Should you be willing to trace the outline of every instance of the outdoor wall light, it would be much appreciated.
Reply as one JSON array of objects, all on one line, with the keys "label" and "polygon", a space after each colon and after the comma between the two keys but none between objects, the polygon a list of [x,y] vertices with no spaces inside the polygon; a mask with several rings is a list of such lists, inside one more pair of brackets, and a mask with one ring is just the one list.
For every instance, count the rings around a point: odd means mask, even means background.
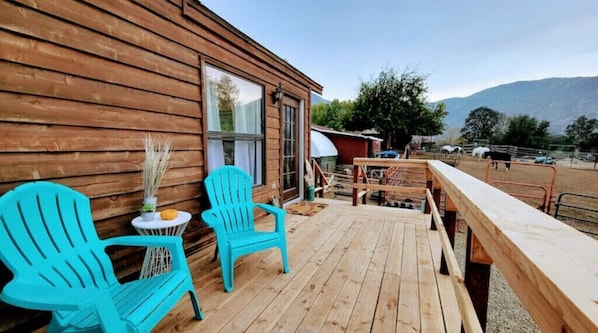
[{"label": "outdoor wall light", "polygon": [[272,95],[273,103],[276,103],[281,100],[281,99],[283,95],[282,91],[281,91],[280,87],[276,87],[275,91],[273,91]]}]

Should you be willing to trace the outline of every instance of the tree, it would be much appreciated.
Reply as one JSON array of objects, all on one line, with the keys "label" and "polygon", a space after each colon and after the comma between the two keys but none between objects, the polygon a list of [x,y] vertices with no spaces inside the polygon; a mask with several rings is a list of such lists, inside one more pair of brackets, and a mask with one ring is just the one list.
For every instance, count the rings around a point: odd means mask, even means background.
[{"label": "tree", "polygon": [[582,146],[586,146],[590,141],[593,132],[598,129],[598,119],[589,119],[584,115],[580,115],[574,122],[570,124],[566,127],[565,132],[567,136],[573,143],[579,147]]},{"label": "tree", "polygon": [[354,105],[354,110],[350,117],[345,121],[344,127],[349,130],[361,130],[375,128],[385,139],[386,149],[401,149],[411,141],[412,135],[433,135],[440,134],[444,128],[443,120],[446,115],[445,106],[441,102],[432,109],[428,105],[425,98],[427,88],[424,76],[420,75],[413,71],[406,71],[399,75],[393,69],[380,72],[379,77],[369,82],[363,82],[360,87],[360,91]]},{"label": "tree", "polygon": [[524,147],[539,148],[546,149],[550,141],[548,130],[550,125],[549,121],[543,121],[539,122],[534,118],[527,115],[518,115],[511,118],[507,131],[504,135],[503,142],[504,144],[515,145]]},{"label": "tree", "polygon": [[229,76],[224,75],[216,82],[218,101],[218,108],[221,130],[227,132],[234,131],[234,113],[235,105],[239,98],[239,90],[235,84]]},{"label": "tree", "polygon": [[339,101],[338,99],[334,99],[330,104],[320,103],[312,106],[311,115],[311,119],[313,124],[325,126],[342,132],[344,129],[343,123],[350,115],[353,111],[353,101]]},{"label": "tree", "polygon": [[461,130],[461,136],[466,142],[470,142],[477,138],[482,139],[489,139],[494,133],[495,128],[499,120],[501,113],[487,107],[479,107],[469,113],[468,117],[466,118],[464,126]]},{"label": "tree", "polygon": [[509,127],[510,122],[510,118],[505,114],[499,112],[499,115],[498,120],[494,127],[492,136],[490,138],[490,142],[499,144],[503,142],[504,140],[505,133],[506,133]]}]

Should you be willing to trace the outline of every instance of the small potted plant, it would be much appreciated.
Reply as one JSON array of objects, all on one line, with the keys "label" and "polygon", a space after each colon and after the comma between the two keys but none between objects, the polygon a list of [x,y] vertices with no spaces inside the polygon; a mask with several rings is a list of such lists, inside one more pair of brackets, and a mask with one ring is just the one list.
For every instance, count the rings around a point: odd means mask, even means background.
[{"label": "small potted plant", "polygon": [[149,203],[144,203],[141,208],[140,211],[142,217],[144,221],[153,221],[154,219],[156,208],[155,204]]}]

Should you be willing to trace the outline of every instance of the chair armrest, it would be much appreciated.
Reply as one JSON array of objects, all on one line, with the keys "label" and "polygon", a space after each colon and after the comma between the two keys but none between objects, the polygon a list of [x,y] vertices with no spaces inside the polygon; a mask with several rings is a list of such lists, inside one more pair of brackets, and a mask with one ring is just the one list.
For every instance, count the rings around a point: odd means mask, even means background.
[{"label": "chair armrest", "polygon": [[0,295],[0,299],[5,302],[13,305],[25,308],[47,311],[73,311],[92,306],[104,291],[96,289],[86,288],[69,288],[35,285],[28,283],[23,283],[13,280],[6,285]]},{"label": "chair armrest", "polygon": [[284,223],[286,212],[285,210],[275,206],[263,203],[255,203],[254,205],[258,208],[259,208],[265,211],[274,215],[275,219],[275,230],[278,231],[284,231]]},{"label": "chair armrest", "polygon": [[269,204],[261,203],[254,203],[255,206],[269,213],[276,215],[282,214],[284,216],[285,213],[286,215],[286,211],[285,210],[275,206]]},{"label": "chair armrest", "polygon": [[201,213],[201,217],[205,224],[209,227],[213,229],[217,235],[220,231],[224,232],[223,225],[223,223],[218,215],[215,209],[209,209],[207,210],[206,210]]},{"label": "chair armrest", "polygon": [[188,269],[187,266],[186,257],[184,251],[182,237],[178,236],[152,235],[141,235],[137,236],[119,236],[103,240],[105,246],[112,246],[116,245],[123,246],[157,247],[163,247],[168,249],[172,257],[172,268],[177,270],[180,269]]}]

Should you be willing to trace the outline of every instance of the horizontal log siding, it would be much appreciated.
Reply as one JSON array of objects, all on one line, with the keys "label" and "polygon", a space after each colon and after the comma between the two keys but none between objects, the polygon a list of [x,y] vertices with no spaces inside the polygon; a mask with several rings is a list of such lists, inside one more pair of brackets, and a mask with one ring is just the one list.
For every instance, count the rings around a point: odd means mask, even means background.
[{"label": "horizontal log siding", "polygon": [[[299,71],[197,3],[187,3],[183,15],[183,0],[85,1],[46,0],[40,1],[0,1],[0,148],[0,195],[21,183],[37,180],[49,180],[64,184],[84,193],[90,198],[97,229],[102,238],[136,233],[130,224],[142,199],[141,168],[144,157],[143,138],[147,132],[155,138],[169,138],[176,149],[158,194],[160,209],[175,208],[192,212],[193,218],[184,235],[186,252],[195,252],[213,243],[215,235],[199,221],[199,214],[205,207],[201,184],[204,177],[204,137],[200,72],[200,54],[227,65],[248,78],[265,86],[266,118],[266,186],[255,188],[255,201],[268,202],[278,192],[269,185],[276,183],[280,189],[280,118],[278,106],[272,103],[271,94],[280,83],[285,91],[303,99],[308,107],[311,89],[321,94],[322,87]],[[144,252],[138,249],[113,248],[110,253],[120,277],[129,278],[139,270]],[[16,315],[0,318],[0,332],[28,320],[21,318],[18,310],[1,308]],[[0,287],[12,277],[0,263]],[[305,131],[309,129],[309,110],[307,106]]]}]

